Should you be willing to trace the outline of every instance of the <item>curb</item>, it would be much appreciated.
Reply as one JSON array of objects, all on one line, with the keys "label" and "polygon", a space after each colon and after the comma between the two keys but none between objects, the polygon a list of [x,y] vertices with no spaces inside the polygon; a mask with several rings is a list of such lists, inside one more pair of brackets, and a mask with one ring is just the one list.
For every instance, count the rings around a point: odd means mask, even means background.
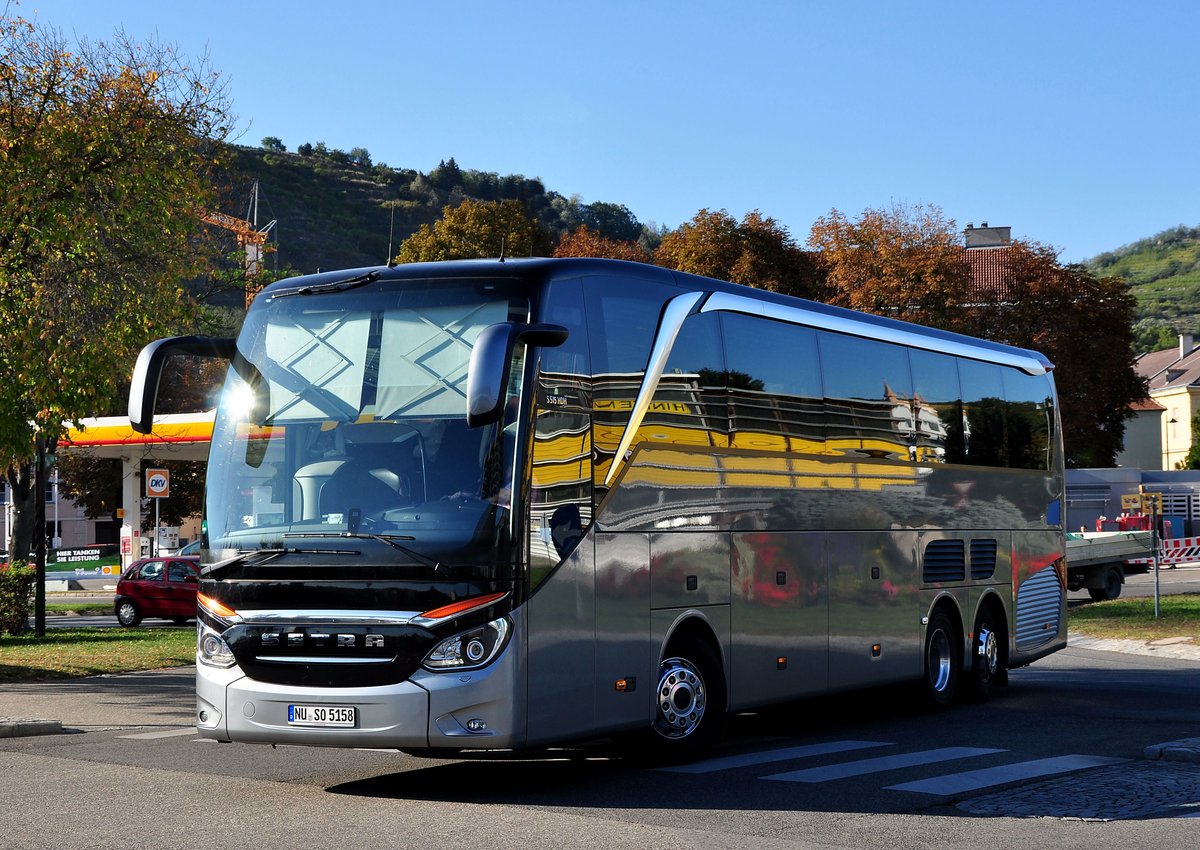
[{"label": "curb", "polygon": [[1200,647],[1188,638],[1166,638],[1153,641],[1146,641],[1131,639],[1117,639],[1093,638],[1073,631],[1068,633],[1068,647],[1135,655],[1173,658],[1187,660],[1200,661]]},{"label": "curb", "polygon": [[61,721],[55,720],[24,718],[10,718],[0,717],[0,738],[6,738],[61,734],[63,730]]},{"label": "curb", "polygon": [[1187,738],[1146,747],[1143,754],[1146,759],[1155,760],[1183,762],[1200,764],[1200,738]]}]

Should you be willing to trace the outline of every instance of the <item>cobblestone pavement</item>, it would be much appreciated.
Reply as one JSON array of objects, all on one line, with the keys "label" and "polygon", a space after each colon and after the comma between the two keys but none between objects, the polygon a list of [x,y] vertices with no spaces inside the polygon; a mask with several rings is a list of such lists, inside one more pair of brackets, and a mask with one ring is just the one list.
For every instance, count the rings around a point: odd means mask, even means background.
[{"label": "cobblestone pavement", "polygon": [[974,798],[958,804],[959,810],[975,815],[1103,821],[1200,816],[1200,764],[1171,761],[1137,761],[1102,768]]}]

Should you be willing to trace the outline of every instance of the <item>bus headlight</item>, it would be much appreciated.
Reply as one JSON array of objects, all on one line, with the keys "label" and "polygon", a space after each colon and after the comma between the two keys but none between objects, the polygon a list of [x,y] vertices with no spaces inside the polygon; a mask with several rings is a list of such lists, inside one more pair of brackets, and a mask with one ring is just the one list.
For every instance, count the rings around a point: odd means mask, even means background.
[{"label": "bus headlight", "polygon": [[440,642],[428,654],[422,663],[425,668],[431,671],[461,670],[476,669],[490,663],[503,649],[510,631],[510,622],[505,616],[481,626],[458,634]]},{"label": "bus headlight", "polygon": [[237,662],[230,647],[218,633],[210,627],[202,623],[198,627],[198,648],[197,656],[199,661],[206,665],[219,668],[230,668]]}]

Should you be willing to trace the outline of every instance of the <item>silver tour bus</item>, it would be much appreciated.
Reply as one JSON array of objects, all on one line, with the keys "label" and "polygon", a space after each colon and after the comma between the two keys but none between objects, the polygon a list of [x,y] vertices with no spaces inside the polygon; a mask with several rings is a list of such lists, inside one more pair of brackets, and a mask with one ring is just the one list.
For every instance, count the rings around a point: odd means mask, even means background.
[{"label": "silver tour bus", "polygon": [[1010,670],[1065,647],[1063,459],[1051,365],[1038,353],[669,270],[619,261],[530,259],[419,264],[325,273],[276,282],[255,298],[237,340],[180,336],[151,343],[139,356],[129,405],[134,428],[149,430],[162,363],[175,352],[230,359],[213,434],[205,498],[197,657],[197,728],[206,737],[228,741],[387,748],[430,754],[521,749],[629,733],[664,760],[692,758],[720,734],[726,713],[832,692],[912,679],[936,705],[962,694],[985,699]]}]

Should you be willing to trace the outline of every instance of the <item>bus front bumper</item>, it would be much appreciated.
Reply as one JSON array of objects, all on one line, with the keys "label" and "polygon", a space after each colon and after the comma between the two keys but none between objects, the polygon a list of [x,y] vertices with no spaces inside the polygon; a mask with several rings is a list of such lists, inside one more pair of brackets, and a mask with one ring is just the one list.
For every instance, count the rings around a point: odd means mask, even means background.
[{"label": "bus front bumper", "polygon": [[[510,645],[493,664],[481,670],[436,674],[421,670],[407,681],[390,685],[355,688],[306,687],[265,683],[248,678],[236,667],[221,670],[197,664],[197,728],[201,736],[226,741],[316,746],[412,749],[514,749],[525,743],[525,707],[518,688],[517,654]],[[296,706],[325,709],[353,708],[353,726],[315,726],[298,724]],[[323,712],[321,718],[332,716],[345,723],[345,712]]]}]

